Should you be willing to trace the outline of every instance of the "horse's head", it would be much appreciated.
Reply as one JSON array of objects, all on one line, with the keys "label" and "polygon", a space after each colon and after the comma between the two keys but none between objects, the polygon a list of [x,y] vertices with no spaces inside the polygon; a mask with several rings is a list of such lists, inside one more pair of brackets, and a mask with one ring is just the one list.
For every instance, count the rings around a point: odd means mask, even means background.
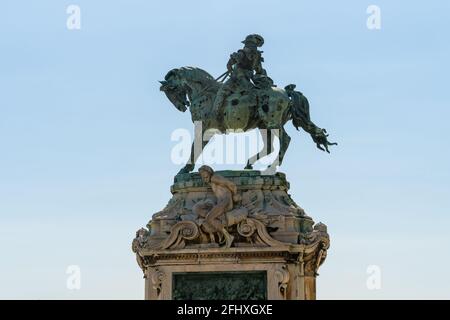
[{"label": "horse's head", "polygon": [[189,101],[187,100],[188,88],[185,82],[185,80],[180,73],[180,69],[173,69],[168,72],[163,81],[160,81],[161,85],[160,90],[164,92],[168,98],[176,108],[180,111],[185,112],[189,105]]},{"label": "horse's head", "polygon": [[209,94],[215,94],[217,92],[219,85],[217,81],[208,73],[200,68],[190,67],[182,67],[178,69],[173,69],[168,72],[163,81],[160,81],[161,85],[160,90],[164,92],[168,98],[177,109],[183,112],[185,112],[192,101],[196,99],[200,96],[203,96]]}]

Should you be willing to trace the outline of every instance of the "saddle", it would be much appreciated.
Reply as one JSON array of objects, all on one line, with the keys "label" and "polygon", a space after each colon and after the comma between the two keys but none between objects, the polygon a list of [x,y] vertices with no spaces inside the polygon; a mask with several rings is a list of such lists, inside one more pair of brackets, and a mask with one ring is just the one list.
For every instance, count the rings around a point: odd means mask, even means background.
[{"label": "saddle", "polygon": [[254,86],[239,90],[239,88],[233,92],[225,99],[223,111],[223,115],[224,123],[227,129],[236,130],[244,130],[247,128],[252,117],[256,114],[258,106],[258,97],[262,95],[274,86],[273,81],[270,77],[263,75],[255,75],[253,80]]}]

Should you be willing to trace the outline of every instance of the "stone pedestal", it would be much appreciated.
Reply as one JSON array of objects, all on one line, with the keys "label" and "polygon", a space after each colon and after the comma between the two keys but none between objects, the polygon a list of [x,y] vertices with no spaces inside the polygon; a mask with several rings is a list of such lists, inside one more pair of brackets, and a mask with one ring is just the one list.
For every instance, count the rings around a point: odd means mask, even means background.
[{"label": "stone pedestal", "polygon": [[329,238],[325,225],[321,223],[315,225],[312,219],[293,201],[288,193],[289,185],[282,173],[271,175],[261,175],[259,171],[246,170],[244,171],[220,171],[215,173],[235,184],[239,196],[233,207],[221,217],[224,227],[233,239],[231,243],[225,243],[221,234],[209,234],[204,227],[203,209],[210,210],[218,201],[209,184],[204,183],[198,173],[185,174],[176,176],[171,190],[173,197],[162,211],[155,213],[145,229],[138,230],[132,245],[139,265],[144,272],[145,284],[145,298],[153,300],[160,299],[316,299],[316,277],[319,266],[324,262],[329,244]]}]

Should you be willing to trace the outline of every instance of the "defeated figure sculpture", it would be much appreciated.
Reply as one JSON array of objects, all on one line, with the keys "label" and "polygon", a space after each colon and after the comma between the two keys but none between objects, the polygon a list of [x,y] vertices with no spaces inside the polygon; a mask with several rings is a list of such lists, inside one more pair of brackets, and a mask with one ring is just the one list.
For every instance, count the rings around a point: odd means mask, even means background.
[{"label": "defeated figure sculpture", "polygon": [[225,215],[225,213],[232,210],[235,202],[239,200],[237,192],[237,188],[235,184],[219,175],[215,175],[213,169],[206,165],[199,168],[199,173],[205,183],[210,184],[213,191],[217,199],[217,203],[211,207],[204,220],[201,226],[205,229],[205,231],[211,235],[211,242],[215,243],[213,234],[217,232],[221,232],[225,238],[226,246],[230,247],[234,237],[230,235],[223,224],[220,218]]},{"label": "defeated figure sculpture", "polygon": [[[202,138],[207,130],[214,129],[224,133],[228,131],[248,131],[256,128],[267,130],[267,140],[262,150],[248,160],[246,169],[252,169],[254,163],[261,158],[271,153],[275,136],[280,139],[280,148],[277,159],[271,166],[281,165],[291,139],[284,129],[284,124],[291,120],[296,129],[300,127],[311,135],[318,148],[329,153],[328,146],[338,144],[327,141],[328,134],[326,130],[318,127],[310,120],[309,105],[307,98],[300,92],[295,90],[295,85],[291,84],[282,89],[275,86],[273,82],[262,67],[263,59],[261,53],[257,48],[262,46],[264,42],[262,36],[254,34],[246,37],[244,41],[244,48],[232,54],[227,65],[227,71],[216,80],[203,69],[192,67],[183,67],[169,71],[161,83],[160,89],[178,110],[184,112],[189,108],[193,122],[202,121]],[[189,161],[178,173],[191,172],[200,153],[194,151],[193,142]],[[208,141],[202,141],[202,151]],[[223,80],[230,78],[223,83],[217,80]]]}]

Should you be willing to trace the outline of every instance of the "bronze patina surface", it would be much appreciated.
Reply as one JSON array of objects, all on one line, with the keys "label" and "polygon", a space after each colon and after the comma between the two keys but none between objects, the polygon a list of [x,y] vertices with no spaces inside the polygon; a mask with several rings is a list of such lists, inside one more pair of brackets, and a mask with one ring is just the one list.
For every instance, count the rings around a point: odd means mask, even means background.
[{"label": "bronze patina surface", "polygon": [[[264,42],[262,36],[254,34],[246,37],[244,41],[244,48],[230,55],[227,70],[221,77],[214,79],[208,72],[196,67],[183,67],[170,70],[161,83],[160,90],[164,92],[172,104],[180,111],[184,112],[190,110],[192,122],[202,121],[202,137],[207,130],[212,129],[224,133],[234,130],[248,131],[256,128],[268,130],[267,135],[266,148],[273,150],[273,141],[276,135],[280,141],[280,148],[276,165],[281,165],[291,139],[283,126],[290,120],[297,130],[301,128],[309,133],[317,148],[329,152],[329,146],[337,144],[328,141],[327,131],[317,126],[311,121],[309,103],[307,99],[300,91],[296,91],[294,84],[287,85],[284,89],[277,87],[262,66],[262,51],[257,50]],[[193,170],[200,153],[195,151],[193,145],[189,162],[178,173],[185,173]],[[267,154],[266,149],[248,160],[246,169],[251,169],[256,161]],[[206,144],[202,143],[202,150]]]}]

